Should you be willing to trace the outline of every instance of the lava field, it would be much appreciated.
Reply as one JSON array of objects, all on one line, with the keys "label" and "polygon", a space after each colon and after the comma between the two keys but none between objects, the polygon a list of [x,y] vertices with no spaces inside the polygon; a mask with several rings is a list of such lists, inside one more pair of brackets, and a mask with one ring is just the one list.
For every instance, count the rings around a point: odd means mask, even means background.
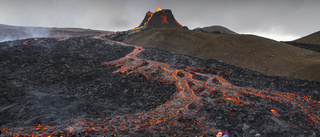
[{"label": "lava field", "polygon": [[231,136],[235,134],[239,137],[300,136],[320,137],[320,83],[316,82],[284,77],[273,77],[264,75],[260,73],[237,67],[215,60],[203,59],[152,48],[148,48],[112,40],[106,35],[91,37],[91,36],[67,38],[35,38],[11,41],[0,43],[0,96],[0,111],[1,137],[12,136],[164,136],[198,136],[202,135],[215,136],[215,131],[222,130]]}]

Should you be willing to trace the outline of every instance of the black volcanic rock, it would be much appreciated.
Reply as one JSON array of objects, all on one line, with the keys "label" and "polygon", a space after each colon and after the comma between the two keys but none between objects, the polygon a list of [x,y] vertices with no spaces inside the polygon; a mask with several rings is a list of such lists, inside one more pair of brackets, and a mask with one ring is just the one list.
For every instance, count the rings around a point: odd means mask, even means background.
[{"label": "black volcanic rock", "polygon": [[138,27],[141,27],[145,25],[148,21],[151,16],[153,16],[154,13],[153,13],[149,11],[148,11],[145,16],[141,23]]},{"label": "black volcanic rock", "polygon": [[69,136],[108,136],[112,135],[123,136],[197,136],[202,135],[215,136],[214,132],[221,129],[230,135],[236,132],[240,136],[308,136],[315,137],[320,134],[319,127],[319,91],[320,83],[309,81],[283,77],[274,77],[266,76],[261,73],[237,67],[215,60],[203,59],[152,48],[144,48],[137,46],[109,40],[104,37],[77,37],[79,38],[59,39],[46,38],[42,39],[29,39],[0,43],[0,122],[2,126],[0,136],[11,136],[15,135],[26,136],[36,135]]},{"label": "black volcanic rock", "polygon": [[[204,72],[208,73],[217,74],[217,72],[215,71],[227,72],[228,74],[221,73],[220,75],[222,76],[230,82],[235,85],[243,87],[250,87],[258,89],[264,89],[295,93],[306,95],[316,100],[320,100],[320,82],[297,79],[288,77],[268,76],[262,73],[242,68],[237,67],[220,61],[200,58],[198,58],[186,55],[172,53],[172,52],[154,48],[144,47],[146,50],[137,56],[139,57],[147,59],[165,63],[174,64],[175,67],[180,69],[186,66],[191,66],[199,68],[206,68],[204,69],[194,70],[197,72]],[[192,75],[196,79],[200,79],[202,78],[196,75]],[[207,69],[210,70],[216,70],[214,71],[206,71]]]},{"label": "black volcanic rock", "polygon": [[[0,64],[1,68],[0,79],[1,86],[0,91],[1,100],[0,123],[10,126],[15,125],[21,126],[42,124],[51,125],[62,124],[73,119],[92,117],[102,117],[114,115],[121,115],[145,111],[154,108],[170,98],[175,91],[175,86],[169,85],[151,83],[142,76],[138,76],[134,77],[130,76],[125,77],[122,75],[111,73],[116,67],[100,64],[103,62],[121,58],[133,50],[133,47],[126,47],[112,43],[105,43],[104,41],[83,37],[81,38],[70,38],[64,41],[57,41],[57,39],[30,39],[11,42],[1,43],[0,48]],[[42,40],[46,41],[34,46],[32,44]],[[30,42],[28,46],[22,43],[26,41]],[[15,45],[9,48],[8,45]]]}]

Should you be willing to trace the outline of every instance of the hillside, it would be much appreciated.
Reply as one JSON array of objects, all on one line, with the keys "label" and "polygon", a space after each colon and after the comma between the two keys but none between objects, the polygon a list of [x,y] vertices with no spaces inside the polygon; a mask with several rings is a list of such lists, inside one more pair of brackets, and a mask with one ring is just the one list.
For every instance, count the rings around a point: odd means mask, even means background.
[{"label": "hillside", "polygon": [[196,30],[209,33],[218,34],[237,34],[236,32],[232,31],[225,27],[221,26],[207,26],[209,27],[197,28],[193,29]]},{"label": "hillside", "polygon": [[295,41],[295,42],[308,44],[319,45],[320,47],[320,31],[313,33],[309,35],[296,40]]},{"label": "hillside", "polygon": [[247,68],[256,71],[272,76],[286,76],[314,81],[320,81],[320,55],[319,53],[296,47],[287,44],[264,38],[252,35],[239,35],[213,34],[205,33],[198,31],[192,31],[183,29],[169,28],[164,28],[160,29],[151,29],[142,31],[139,33],[134,34],[128,37],[125,41],[126,42],[147,47],[151,47],[158,48],[175,52],[197,57],[211,59],[215,59],[223,61],[239,67]]}]

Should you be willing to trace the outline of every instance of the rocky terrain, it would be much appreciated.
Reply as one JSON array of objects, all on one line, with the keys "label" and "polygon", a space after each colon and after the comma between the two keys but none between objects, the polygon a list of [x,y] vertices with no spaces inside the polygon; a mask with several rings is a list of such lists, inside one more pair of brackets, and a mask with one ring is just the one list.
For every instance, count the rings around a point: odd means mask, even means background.
[{"label": "rocky terrain", "polygon": [[148,11],[141,24],[137,27],[128,31],[118,32],[99,31],[73,28],[51,28],[17,27],[0,25],[0,58],[0,137],[33,136],[69,136],[73,137],[108,136],[188,136],[192,137],[201,135],[214,136],[217,130],[224,130],[229,136],[250,137],[288,136],[293,137],[315,137],[320,136],[320,59],[320,54],[315,46],[310,46],[310,43],[288,42],[284,43],[251,35],[238,34],[221,26],[214,26],[189,30],[176,21],[171,11],[159,9],[154,13]]},{"label": "rocky terrain", "polygon": [[0,65],[1,99],[0,122],[2,126],[0,136],[32,136],[41,135],[64,136],[108,136],[112,135],[125,136],[193,136],[202,135],[215,136],[214,132],[219,129],[226,131],[229,135],[237,134],[239,136],[320,136],[319,126],[319,91],[320,83],[285,77],[267,76],[261,73],[233,66],[223,62],[215,60],[199,58],[158,49],[127,44],[122,42],[108,40],[114,35],[105,35],[107,36],[63,38],[36,38],[12,41],[0,43]]}]

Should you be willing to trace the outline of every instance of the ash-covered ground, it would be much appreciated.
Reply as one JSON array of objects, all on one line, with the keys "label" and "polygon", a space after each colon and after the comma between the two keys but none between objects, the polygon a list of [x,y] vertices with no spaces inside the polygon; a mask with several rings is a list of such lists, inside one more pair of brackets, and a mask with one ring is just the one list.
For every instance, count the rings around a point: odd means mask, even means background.
[{"label": "ash-covered ground", "polygon": [[2,126],[0,136],[32,136],[41,135],[64,136],[108,136],[116,134],[118,136],[197,136],[201,135],[214,136],[214,132],[220,129],[231,135],[236,134],[243,137],[258,136],[320,136],[320,111],[319,82],[315,82],[283,77],[272,77],[217,61],[197,58],[157,49],[140,47],[110,40],[105,37],[77,37],[75,38],[37,38],[0,43],[0,97],[0,122]]}]

